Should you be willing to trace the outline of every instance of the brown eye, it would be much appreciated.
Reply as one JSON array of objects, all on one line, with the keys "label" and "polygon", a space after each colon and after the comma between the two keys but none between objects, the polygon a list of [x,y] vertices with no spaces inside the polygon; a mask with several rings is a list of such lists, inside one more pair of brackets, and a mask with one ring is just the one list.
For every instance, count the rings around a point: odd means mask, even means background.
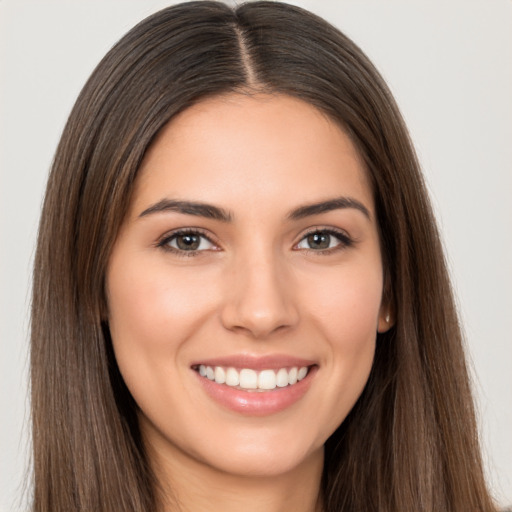
[{"label": "brown eye", "polygon": [[323,230],[319,229],[305,235],[296,246],[296,249],[308,250],[313,251],[329,253],[331,249],[334,250],[349,247],[353,244],[352,240],[347,234],[330,229]]},{"label": "brown eye", "polygon": [[306,236],[307,243],[310,249],[326,249],[330,247],[331,239],[331,235],[326,233],[314,233]]},{"label": "brown eye", "polygon": [[202,233],[193,231],[187,231],[185,232],[177,232],[163,239],[158,245],[164,249],[176,252],[186,253],[184,252],[192,253],[215,249],[216,248],[215,244],[204,235]]},{"label": "brown eye", "polygon": [[196,234],[184,234],[182,235],[178,235],[175,237],[176,243],[177,248],[181,250],[196,250],[199,248],[201,241],[201,237]]}]

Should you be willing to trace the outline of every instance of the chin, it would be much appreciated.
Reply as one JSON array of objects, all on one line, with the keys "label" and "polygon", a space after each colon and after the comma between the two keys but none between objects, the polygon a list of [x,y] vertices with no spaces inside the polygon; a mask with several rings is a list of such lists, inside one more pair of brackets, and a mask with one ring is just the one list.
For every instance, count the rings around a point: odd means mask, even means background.
[{"label": "chin", "polygon": [[318,459],[322,464],[324,450],[322,446],[311,452],[299,453],[293,453],[280,450],[279,453],[271,449],[252,447],[256,449],[249,450],[245,449],[240,453],[225,453],[219,457],[212,458],[209,462],[210,467],[222,472],[241,477],[256,477],[260,478],[271,477],[275,478],[296,471],[303,465],[310,464],[312,459]]},{"label": "chin", "polygon": [[299,436],[294,436],[294,432],[288,432],[284,436],[282,432],[276,433],[269,432],[269,428],[263,425],[259,429],[251,430],[244,435],[232,436],[228,435],[223,439],[218,439],[217,443],[210,442],[204,446],[195,446],[195,456],[198,461],[224,473],[246,477],[275,477],[292,472],[304,464],[310,464],[312,460],[317,459],[322,465],[324,449],[322,440],[312,443],[310,439],[304,439]]}]

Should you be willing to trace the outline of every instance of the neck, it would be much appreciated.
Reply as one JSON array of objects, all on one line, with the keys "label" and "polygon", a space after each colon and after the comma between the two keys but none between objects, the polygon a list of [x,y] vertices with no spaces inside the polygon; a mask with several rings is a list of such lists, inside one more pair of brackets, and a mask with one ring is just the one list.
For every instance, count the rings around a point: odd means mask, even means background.
[{"label": "neck", "polygon": [[236,475],[224,472],[190,458],[178,451],[173,453],[172,458],[153,457],[155,471],[160,484],[161,494],[159,511],[164,512],[211,512],[211,510],[221,510],[225,512],[262,512],[287,512],[291,510],[295,512],[322,512],[320,486],[323,467],[323,451],[316,452],[308,457],[298,466],[283,474],[267,476]]}]

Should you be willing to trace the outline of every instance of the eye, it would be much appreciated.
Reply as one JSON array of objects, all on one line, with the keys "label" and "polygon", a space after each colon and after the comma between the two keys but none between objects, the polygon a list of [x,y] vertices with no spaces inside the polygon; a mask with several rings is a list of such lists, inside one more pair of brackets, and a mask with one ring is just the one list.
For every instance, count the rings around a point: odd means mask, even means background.
[{"label": "eye", "polygon": [[188,230],[182,230],[165,237],[157,245],[165,250],[169,250],[174,252],[183,253],[187,252],[192,254],[203,251],[216,249],[216,245],[205,235],[198,231]]},{"label": "eye", "polygon": [[331,252],[330,250],[340,249],[351,246],[353,242],[346,234],[332,229],[317,229],[304,236],[296,246],[297,249],[311,250],[320,252],[321,251],[326,251]]}]

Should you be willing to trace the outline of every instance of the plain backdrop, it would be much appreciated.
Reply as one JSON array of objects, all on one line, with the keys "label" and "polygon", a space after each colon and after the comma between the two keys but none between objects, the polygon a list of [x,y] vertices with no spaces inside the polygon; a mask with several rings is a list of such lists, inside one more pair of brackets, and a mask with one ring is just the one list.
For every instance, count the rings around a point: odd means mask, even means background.
[{"label": "plain backdrop", "polygon": [[[468,351],[472,366],[486,466],[493,493],[502,505],[512,504],[512,64],[512,2],[508,0],[421,0],[313,0],[291,2],[321,14],[355,40],[377,65],[397,98],[419,153],[443,235],[468,342]],[[140,19],[173,2],[157,0],[81,0],[51,1],[0,0],[0,470],[0,512],[26,510],[26,501],[21,497],[29,450],[28,401],[28,339],[31,267],[42,195],[52,156],[71,106],[92,69],[111,46]]]}]

